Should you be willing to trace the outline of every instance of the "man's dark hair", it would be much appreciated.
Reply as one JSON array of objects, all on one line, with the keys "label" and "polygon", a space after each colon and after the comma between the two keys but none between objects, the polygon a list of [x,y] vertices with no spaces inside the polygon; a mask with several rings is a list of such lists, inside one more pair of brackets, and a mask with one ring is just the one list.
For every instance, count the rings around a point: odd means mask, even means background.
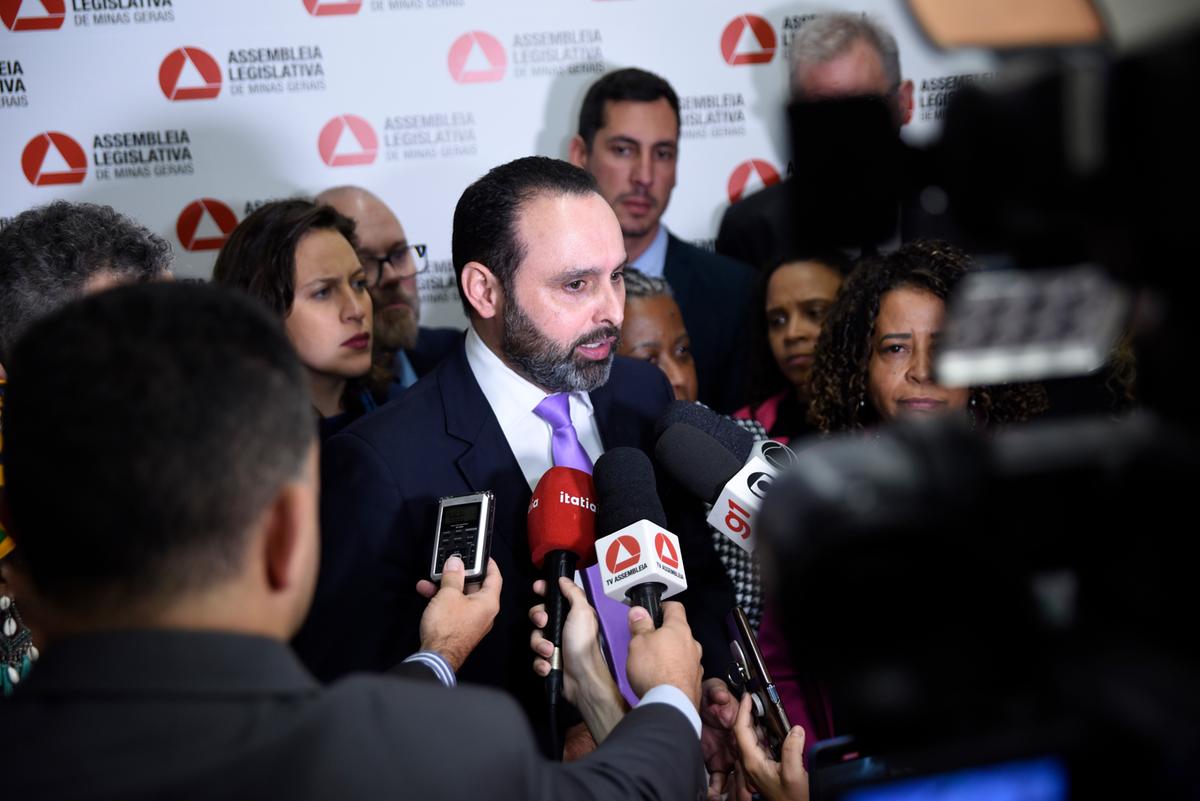
[{"label": "man's dark hair", "polygon": [[458,201],[453,218],[452,257],[464,310],[469,317],[474,313],[462,285],[463,267],[470,262],[482,263],[497,277],[507,295],[511,295],[515,273],[526,252],[525,243],[521,242],[517,232],[517,218],[523,205],[542,195],[585,195],[599,192],[595,180],[589,173],[564,161],[537,156],[518,159],[494,168],[468,187]]},{"label": "man's dark hair", "polygon": [[172,257],[171,247],[165,240],[108,206],[56,201],[47,205],[22,212],[0,230],[0,363],[7,365],[9,355],[17,339],[34,320],[80,296],[88,280],[108,271],[127,281],[142,281],[157,278],[168,271]]},{"label": "man's dark hair", "polygon": [[83,614],[171,598],[215,584],[240,570],[249,529],[287,481],[299,475],[315,434],[305,374],[277,319],[245,295],[221,287],[166,282],[122,287],[85,298],[37,321],[13,349],[4,415],[6,480],[14,537],[30,580],[55,608]]},{"label": "man's dark hair", "polygon": [[596,134],[605,124],[606,102],[613,101],[653,102],[662,98],[666,99],[675,113],[678,133],[680,116],[680,104],[677,94],[666,80],[653,73],[635,68],[627,68],[608,73],[591,85],[584,98],[579,115],[578,134],[583,140],[587,150],[591,151]]},{"label": "man's dark hair", "polygon": [[219,252],[213,271],[213,282],[238,287],[256,297],[282,318],[286,316],[292,307],[295,288],[295,256],[298,245],[304,235],[316,230],[332,230],[342,234],[352,245],[356,245],[354,221],[327,205],[321,205],[309,199],[296,198],[268,202],[247,216],[231,233]]}]

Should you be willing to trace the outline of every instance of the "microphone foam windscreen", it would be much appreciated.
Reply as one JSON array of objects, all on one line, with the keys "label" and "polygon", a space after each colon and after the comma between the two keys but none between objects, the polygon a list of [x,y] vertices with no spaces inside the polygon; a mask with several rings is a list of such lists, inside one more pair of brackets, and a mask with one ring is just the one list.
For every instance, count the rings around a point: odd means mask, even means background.
[{"label": "microphone foam windscreen", "polygon": [[658,496],[654,471],[649,458],[639,449],[628,447],[619,447],[606,451],[596,462],[593,473],[597,497],[596,533],[601,538],[643,519],[666,529],[666,516]]},{"label": "microphone foam windscreen", "polygon": [[659,438],[672,424],[684,422],[702,430],[711,425],[710,419],[717,414],[710,409],[696,402],[681,400],[675,400],[669,403],[664,413],[657,420],[655,426],[655,439]]},{"label": "microphone foam windscreen", "polygon": [[723,446],[743,464],[748,459],[754,444],[754,437],[731,420],[707,407],[697,403],[677,400],[671,403],[656,423],[656,436],[660,437],[673,425],[680,423],[689,425],[710,436]]},{"label": "microphone foam windscreen", "polygon": [[543,567],[546,555],[551,551],[562,550],[573,552],[579,558],[578,567],[583,568],[595,562],[596,497],[591,476],[580,470],[560,466],[549,469],[539,481],[534,491],[529,505],[527,529],[533,564],[539,569]]},{"label": "microphone foam windscreen", "polygon": [[665,431],[656,444],[655,454],[660,465],[692,494],[710,503],[716,500],[724,486],[742,467],[744,461],[740,461],[721,443],[711,436],[683,422],[672,425]]}]

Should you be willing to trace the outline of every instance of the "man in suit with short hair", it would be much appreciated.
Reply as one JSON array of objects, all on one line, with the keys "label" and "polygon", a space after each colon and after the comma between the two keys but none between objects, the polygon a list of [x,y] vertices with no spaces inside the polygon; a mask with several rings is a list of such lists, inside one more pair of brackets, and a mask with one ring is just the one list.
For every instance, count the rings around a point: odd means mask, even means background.
[{"label": "man in suit with short hair", "polygon": [[[429,573],[439,497],[491,490],[496,497],[491,552],[506,580],[494,629],[478,646],[461,671],[463,679],[505,688],[516,696],[541,732],[546,710],[541,683],[530,668],[528,610],[538,602],[525,520],[533,486],[555,464],[589,470],[605,449],[624,445],[652,450],[655,422],[674,397],[665,376],[650,364],[614,356],[623,318],[625,248],[615,216],[587,173],[562,161],[530,156],[493,169],[464,192],[453,216],[453,259],[470,328],[456,351],[399,399],[327,440],[322,457],[322,571],[313,610],[294,646],[317,675],[330,679],[353,670],[382,670],[416,645],[421,599],[412,592],[413,581]],[[724,669],[722,616],[733,604],[732,588],[712,547],[697,503],[662,492],[673,532],[679,534],[690,585],[685,604],[711,673]]]},{"label": "man in suit with short hair", "polygon": [[645,274],[668,280],[690,336],[699,384],[699,400],[722,412],[730,412],[744,403],[746,340],[754,272],[744,264],[694,246],[671,234],[661,222],[675,185],[680,133],[680,109],[677,94],[663,78],[640,69],[630,68],[607,73],[588,89],[581,108],[577,134],[570,143],[570,161],[591,173],[618,218],[630,265]]},{"label": "man in suit with short hair", "polygon": [[440,687],[489,628],[499,605],[502,582],[493,562],[479,592],[464,594],[461,561],[450,557],[441,583],[420,621],[420,650],[388,675],[354,677],[322,689],[285,645],[309,607],[318,567],[318,450],[305,373],[277,321],[250,299],[222,287],[162,283],[115,289],[61,310],[34,324],[12,353],[6,426],[10,497],[22,563],[10,572],[47,642],[39,668],[5,706],[0,736],[6,798],[147,799],[607,798],[695,799],[703,782],[698,735],[699,655],[680,609],[672,605],[669,624],[655,631],[644,610],[634,610],[630,676],[644,697],[593,756],[564,767],[542,760],[523,716],[511,699],[492,690]]}]

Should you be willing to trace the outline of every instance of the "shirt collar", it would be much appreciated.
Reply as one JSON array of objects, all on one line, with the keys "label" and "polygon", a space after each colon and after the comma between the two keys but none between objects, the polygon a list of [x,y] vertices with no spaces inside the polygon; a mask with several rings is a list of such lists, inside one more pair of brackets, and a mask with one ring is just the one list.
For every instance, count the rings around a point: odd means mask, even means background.
[{"label": "shirt collar", "polygon": [[[465,344],[466,355],[470,368],[499,422],[503,425],[529,414],[549,394],[513,370],[484,343],[472,324],[468,327]],[[572,399],[583,406],[588,413],[592,413],[592,403],[587,393],[571,392]]]},{"label": "shirt collar", "polygon": [[393,368],[394,382],[400,384],[401,387],[407,388],[415,384],[418,379],[416,372],[405,350],[399,349],[396,354],[393,364]]},{"label": "shirt collar", "polygon": [[636,259],[631,263],[632,267],[649,276],[662,277],[664,273],[668,242],[668,232],[665,226],[660,223],[657,234],[647,249]]}]

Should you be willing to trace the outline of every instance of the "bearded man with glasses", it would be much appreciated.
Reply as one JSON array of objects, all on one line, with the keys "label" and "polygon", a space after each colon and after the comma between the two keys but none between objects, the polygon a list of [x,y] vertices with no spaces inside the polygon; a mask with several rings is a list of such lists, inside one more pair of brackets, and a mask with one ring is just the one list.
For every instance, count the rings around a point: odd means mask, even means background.
[{"label": "bearded man with glasses", "polygon": [[435,367],[462,340],[462,330],[450,328],[424,328],[419,326],[420,300],[417,277],[428,270],[427,246],[409,242],[405,230],[396,216],[382,200],[368,190],[353,186],[341,186],[325,190],[316,197],[317,202],[329,205],[355,222],[359,257],[365,271],[374,309],[374,364],[390,371],[394,377],[388,399],[393,399]]}]

